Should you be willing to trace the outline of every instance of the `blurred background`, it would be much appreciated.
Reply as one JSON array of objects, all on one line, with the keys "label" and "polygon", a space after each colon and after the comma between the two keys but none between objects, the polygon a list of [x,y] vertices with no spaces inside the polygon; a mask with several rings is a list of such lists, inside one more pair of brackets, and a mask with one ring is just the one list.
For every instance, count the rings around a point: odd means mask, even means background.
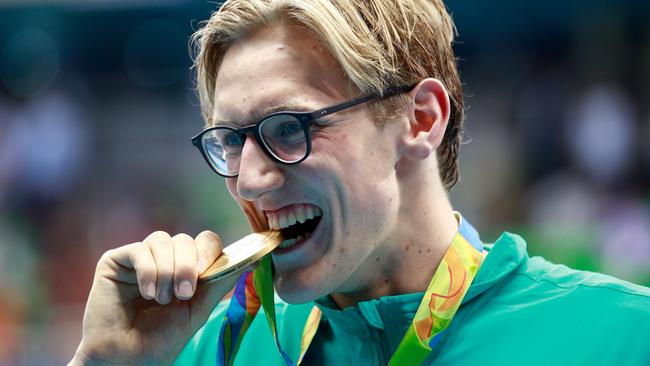
[{"label": "blurred background", "polygon": [[[203,128],[190,70],[188,37],[218,6],[218,2],[171,0],[110,1],[96,0],[5,1],[0,1],[0,365],[60,365],[68,361],[80,340],[83,310],[97,260],[106,249],[141,240],[154,230],[195,234],[209,228],[221,233],[226,243],[248,232],[247,224],[227,194],[222,179],[210,171],[189,140]],[[650,146],[644,142],[650,139],[650,4],[646,1],[508,1],[450,0],[447,4],[453,14],[460,35],[455,46],[469,108],[461,157],[462,181],[452,193],[454,206],[479,228],[485,241],[492,242],[505,230],[522,234],[529,241],[529,252],[580,269],[599,271],[650,286]]]}]

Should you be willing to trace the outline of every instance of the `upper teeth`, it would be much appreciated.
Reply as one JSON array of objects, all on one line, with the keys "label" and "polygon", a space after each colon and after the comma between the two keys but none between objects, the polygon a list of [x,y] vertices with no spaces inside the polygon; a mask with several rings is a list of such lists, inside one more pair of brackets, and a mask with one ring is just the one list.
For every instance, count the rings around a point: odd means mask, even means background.
[{"label": "upper teeth", "polygon": [[266,212],[266,215],[270,228],[276,230],[283,229],[295,224],[296,222],[303,223],[307,220],[316,217],[321,216],[322,214],[321,210],[317,207],[309,205],[299,204],[301,205],[292,205],[290,208],[272,212]]}]

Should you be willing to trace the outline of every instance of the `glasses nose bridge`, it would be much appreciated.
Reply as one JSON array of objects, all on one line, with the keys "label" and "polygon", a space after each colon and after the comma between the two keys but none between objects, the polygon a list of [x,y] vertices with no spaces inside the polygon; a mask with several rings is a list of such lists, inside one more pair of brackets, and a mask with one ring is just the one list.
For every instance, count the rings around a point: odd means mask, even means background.
[{"label": "glasses nose bridge", "polygon": [[[260,123],[240,128],[237,133],[242,141],[242,154],[244,153],[245,145],[249,135],[252,135],[259,149],[261,149],[265,156],[271,160],[274,160],[272,155],[267,146],[260,131]],[[241,169],[241,164],[240,165],[240,171]]]},{"label": "glasses nose bridge", "polygon": [[265,145],[258,139],[256,134],[255,138],[243,140],[242,152],[237,181],[237,192],[243,198],[250,200],[254,200],[266,192],[276,189],[284,184],[284,172],[271,157]]},{"label": "glasses nose bridge", "polygon": [[247,139],[248,135],[251,134],[257,139],[257,134],[258,126],[256,125],[252,125],[244,127],[243,127],[237,130],[236,132],[242,140],[242,145],[244,144]]},{"label": "glasses nose bridge", "polygon": [[[263,164],[266,166],[271,166],[275,167],[276,162],[268,148],[263,140],[261,135],[258,131],[258,125],[254,125],[243,128],[238,131],[242,140],[242,146],[241,159],[239,169],[239,174],[241,177],[242,171],[250,167],[255,167],[256,165]],[[254,166],[246,161],[250,160],[249,154],[254,154]],[[246,151],[251,149],[250,144],[247,149],[247,142],[253,143],[254,147],[251,147],[256,151]],[[249,134],[253,134],[253,139],[247,138]],[[263,162],[259,162],[260,158]],[[263,168],[267,170],[270,168]]]}]

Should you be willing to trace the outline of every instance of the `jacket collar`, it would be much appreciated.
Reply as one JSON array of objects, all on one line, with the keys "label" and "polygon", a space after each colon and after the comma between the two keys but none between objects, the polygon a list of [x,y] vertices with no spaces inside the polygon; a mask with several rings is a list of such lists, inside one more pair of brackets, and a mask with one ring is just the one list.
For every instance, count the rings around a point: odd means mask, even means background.
[{"label": "jacket collar", "polygon": [[[424,292],[387,296],[360,302],[355,305],[342,310],[338,308],[331,298],[327,296],[317,300],[316,305],[322,310],[324,318],[328,320],[333,326],[349,332],[356,332],[369,326],[380,329],[397,326],[406,328],[411,321],[419,305]],[[471,300],[495,285],[498,281],[512,273],[527,257],[525,241],[517,235],[506,232],[493,244],[483,245],[480,241],[477,231],[466,221],[460,216],[459,234],[468,239],[472,243],[478,243],[488,252],[468,292],[463,300],[462,305]]]}]

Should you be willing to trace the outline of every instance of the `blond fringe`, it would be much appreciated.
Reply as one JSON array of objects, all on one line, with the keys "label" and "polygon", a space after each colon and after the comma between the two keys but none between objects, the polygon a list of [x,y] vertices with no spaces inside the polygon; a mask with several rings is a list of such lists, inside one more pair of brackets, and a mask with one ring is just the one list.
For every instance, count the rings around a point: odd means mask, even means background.
[{"label": "blond fringe", "polygon": [[[229,0],[204,23],[191,39],[197,79],[197,89],[204,119],[208,125],[213,109],[214,88],[222,57],[231,44],[263,26],[289,21],[299,24],[314,34],[337,60],[352,84],[363,93],[380,93],[388,87],[413,84],[427,77],[437,77],[448,89],[452,104],[450,120],[442,143],[438,150],[438,156],[441,178],[446,189],[450,190],[458,180],[458,151],[460,143],[464,111],[462,90],[452,46],[456,30],[442,1],[433,0]],[[371,104],[374,113],[382,119],[394,117],[406,100],[404,96],[398,96],[384,102]]]}]

